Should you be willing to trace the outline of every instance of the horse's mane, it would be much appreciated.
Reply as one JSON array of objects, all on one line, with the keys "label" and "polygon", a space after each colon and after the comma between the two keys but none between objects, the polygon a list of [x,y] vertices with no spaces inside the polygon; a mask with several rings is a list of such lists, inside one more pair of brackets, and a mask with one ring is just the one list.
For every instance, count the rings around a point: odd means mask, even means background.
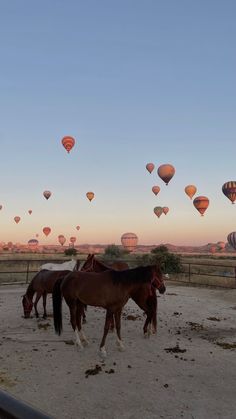
[{"label": "horse's mane", "polygon": [[130,269],[128,269],[120,271],[112,270],[111,272],[113,283],[118,284],[124,284],[143,283],[150,282],[152,278],[152,272],[153,266],[149,265],[150,266],[142,266]]}]

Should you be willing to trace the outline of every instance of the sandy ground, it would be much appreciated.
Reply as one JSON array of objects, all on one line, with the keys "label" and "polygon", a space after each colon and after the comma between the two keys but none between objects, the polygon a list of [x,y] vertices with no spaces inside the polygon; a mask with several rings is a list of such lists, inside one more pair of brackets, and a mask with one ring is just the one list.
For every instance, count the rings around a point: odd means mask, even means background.
[{"label": "sandy ground", "polygon": [[[200,288],[168,284],[166,294],[158,299],[158,334],[147,339],[143,338],[142,329],[144,319],[142,311],[130,300],[125,308],[122,323],[122,335],[125,346],[125,352],[118,352],[114,333],[109,333],[106,344],[108,355],[104,362],[97,353],[103,329],[104,310],[89,307],[87,314],[87,324],[83,327],[90,342],[89,346],[80,351],[70,341],[74,338],[70,324],[67,306],[63,306],[64,331],[61,337],[55,336],[52,316],[46,320],[33,318],[27,319],[22,318],[21,296],[26,287],[0,286],[0,384],[1,388],[58,419],[70,418],[89,419],[154,419],[158,418],[171,419],[181,418],[192,419],[234,419],[236,410],[236,393],[235,389],[236,377],[236,290]],[[51,296],[48,302],[48,312],[52,314]],[[39,307],[42,314],[42,304],[40,300]]]}]

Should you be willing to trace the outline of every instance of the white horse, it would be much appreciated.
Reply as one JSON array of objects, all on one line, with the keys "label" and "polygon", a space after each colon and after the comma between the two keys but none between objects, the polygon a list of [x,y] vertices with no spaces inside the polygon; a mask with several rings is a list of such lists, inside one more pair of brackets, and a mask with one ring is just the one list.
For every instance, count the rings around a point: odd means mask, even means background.
[{"label": "white horse", "polygon": [[80,262],[72,259],[71,261],[67,261],[63,263],[47,263],[40,266],[39,271],[44,269],[52,271],[68,270],[72,271],[74,270],[78,270],[77,264]]}]

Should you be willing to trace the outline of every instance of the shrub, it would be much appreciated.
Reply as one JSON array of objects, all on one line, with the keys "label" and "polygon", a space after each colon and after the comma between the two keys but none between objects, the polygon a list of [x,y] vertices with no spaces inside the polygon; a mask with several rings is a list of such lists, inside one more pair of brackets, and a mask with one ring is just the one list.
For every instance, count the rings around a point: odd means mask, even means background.
[{"label": "shrub", "polygon": [[156,264],[160,264],[161,268],[164,273],[180,273],[182,268],[181,263],[180,256],[169,252],[167,247],[163,245],[161,245],[152,250],[149,254],[146,254],[137,258],[137,263],[140,265]]},{"label": "shrub", "polygon": [[122,249],[118,246],[114,244],[113,244],[106,246],[104,253],[104,258],[109,259],[115,259],[124,257],[127,253],[128,252],[123,249]]},{"label": "shrub", "polygon": [[67,256],[73,256],[77,255],[77,250],[74,248],[69,248],[64,250],[64,254]]}]

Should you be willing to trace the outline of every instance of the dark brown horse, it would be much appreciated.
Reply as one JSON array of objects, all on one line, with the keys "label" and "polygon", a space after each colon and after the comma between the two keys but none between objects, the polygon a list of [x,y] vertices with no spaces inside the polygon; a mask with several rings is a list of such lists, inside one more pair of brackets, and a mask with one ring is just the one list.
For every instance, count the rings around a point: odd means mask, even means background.
[{"label": "dark brown horse", "polygon": [[106,355],[105,342],[111,320],[114,314],[117,336],[117,342],[120,350],[124,349],[120,334],[121,322],[121,313],[124,306],[130,297],[141,290],[146,292],[140,294],[140,299],[142,294],[145,302],[147,295],[150,291],[152,285],[163,293],[165,289],[161,271],[158,266],[154,265],[144,267],[140,267],[121,271],[109,270],[100,273],[88,272],[72,272],[62,279],[56,282],[53,291],[53,303],[54,325],[56,333],[60,335],[62,330],[62,298],[64,298],[70,310],[70,314],[71,324],[76,336],[76,345],[82,348],[81,339],[84,343],[88,342],[81,328],[81,320],[83,305],[97,306],[106,309],[106,318],[102,340],[100,346],[100,350],[101,354]]},{"label": "dark brown horse", "polygon": [[[67,274],[71,272],[70,270],[60,270],[55,271],[43,269],[36,274],[31,281],[27,288],[26,292],[23,296],[22,301],[23,309],[25,318],[29,318],[34,305],[35,314],[38,319],[39,315],[37,308],[37,305],[40,298],[43,297],[43,308],[44,312],[43,314],[43,318],[47,318],[46,306],[47,294],[52,293],[55,282],[59,279],[64,278]],[[78,270],[80,265],[79,259],[77,261],[74,270]],[[33,297],[36,292],[36,297],[33,303]]]},{"label": "dark brown horse", "polygon": [[[157,303],[156,288],[152,286],[149,294],[148,292],[146,301],[144,301],[143,294],[145,290],[140,289],[140,291],[135,293],[131,297],[140,308],[145,312],[147,316],[143,329],[145,336],[150,336],[151,330],[151,325],[153,333],[156,333],[157,329]],[[81,271],[92,272],[102,272],[109,269],[122,270],[130,268],[127,263],[121,261],[115,262],[109,265],[109,266],[100,261],[101,260],[96,259],[94,254],[89,254],[86,260],[81,269]],[[110,326],[113,331],[114,328],[114,316]],[[83,319],[86,318],[84,313]],[[140,293],[142,294],[140,299]]]}]

